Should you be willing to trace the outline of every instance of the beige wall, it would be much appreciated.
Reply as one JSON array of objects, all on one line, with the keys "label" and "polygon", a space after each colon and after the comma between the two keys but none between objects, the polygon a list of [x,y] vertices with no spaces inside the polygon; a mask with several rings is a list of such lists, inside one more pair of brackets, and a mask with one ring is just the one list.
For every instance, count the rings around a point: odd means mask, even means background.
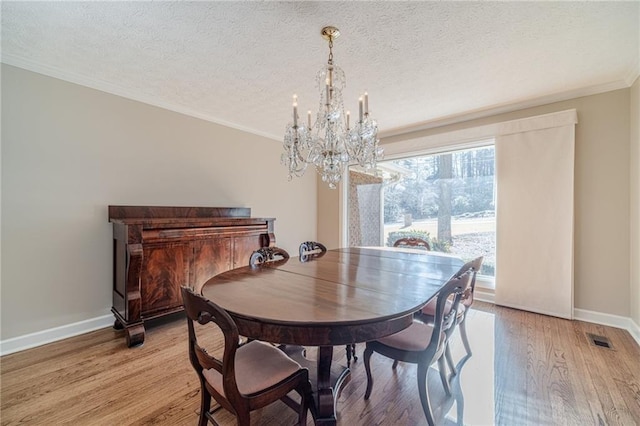
[{"label": "beige wall", "polygon": [[[630,120],[630,89],[623,89],[488,117],[385,139],[385,144],[489,124],[575,108],[578,113],[579,122],[576,128],[575,191],[575,308],[630,317],[629,289],[630,275],[629,247],[630,243],[630,164],[629,160]],[[324,232],[333,231],[338,226],[326,226],[318,231],[319,240],[330,239]],[[319,206],[333,202],[325,197],[328,193],[319,193]]]},{"label": "beige wall", "polygon": [[631,89],[630,100],[630,119],[631,124],[630,129],[630,149],[631,153],[630,158],[631,187],[630,192],[630,234],[631,238],[630,253],[631,271],[630,275],[631,287],[631,318],[640,329],[640,78],[637,78]]},{"label": "beige wall", "polygon": [[108,314],[111,304],[112,270],[112,237],[107,215],[108,204],[227,206],[251,207],[254,217],[276,217],[275,229],[278,245],[295,254],[300,241],[316,239],[316,179],[314,173],[287,183],[286,172],[279,163],[281,146],[278,142],[2,64],[2,125],[1,336],[2,340]]},{"label": "beige wall", "polygon": [[342,209],[342,184],[336,189],[329,189],[328,185],[318,178],[317,183],[318,202],[317,207],[317,215],[318,219],[317,228],[317,240],[323,244],[329,249],[338,248],[342,246],[341,241],[341,233],[342,235],[340,216]]}]

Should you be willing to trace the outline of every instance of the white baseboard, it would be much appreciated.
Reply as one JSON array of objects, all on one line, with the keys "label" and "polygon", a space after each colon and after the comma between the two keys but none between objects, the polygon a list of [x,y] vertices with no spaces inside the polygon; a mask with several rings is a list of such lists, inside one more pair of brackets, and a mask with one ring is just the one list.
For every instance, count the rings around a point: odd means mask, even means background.
[{"label": "white baseboard", "polygon": [[630,317],[625,317],[603,313],[580,309],[574,309],[574,319],[623,329],[627,330],[640,346],[640,326],[633,321]]},{"label": "white baseboard", "polygon": [[0,341],[0,356],[6,355],[61,340],[71,337],[90,332],[95,330],[112,326],[114,322],[114,318],[113,314],[108,314],[102,316],[37,332]]},{"label": "white baseboard", "polygon": [[632,320],[630,320],[631,324],[631,328],[627,330],[629,331],[629,332],[634,338],[640,347],[640,325],[639,325]]},{"label": "white baseboard", "polygon": [[[107,314],[102,316],[21,336],[0,341],[0,356],[6,355],[83,334],[113,325],[114,319],[113,314]],[[602,313],[580,309],[574,309],[574,319],[623,329],[627,330],[640,346],[640,326],[634,322],[631,318]],[[490,303],[494,303],[494,294],[492,289],[485,289],[476,287],[474,296],[476,300]]]},{"label": "white baseboard", "polygon": [[[581,309],[573,309],[573,319],[608,326],[610,326],[627,330],[640,346],[640,326],[629,317],[625,317],[603,313]],[[476,286],[474,294],[476,300],[495,304],[495,293],[493,288]]]}]

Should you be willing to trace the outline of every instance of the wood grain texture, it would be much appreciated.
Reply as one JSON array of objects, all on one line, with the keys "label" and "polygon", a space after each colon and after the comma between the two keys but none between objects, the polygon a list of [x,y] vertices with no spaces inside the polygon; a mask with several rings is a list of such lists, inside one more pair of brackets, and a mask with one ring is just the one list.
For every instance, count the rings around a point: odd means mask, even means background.
[{"label": "wood grain texture", "polygon": [[194,266],[191,271],[191,275],[190,284],[199,292],[202,286],[209,278],[232,268],[233,255],[231,247],[233,240],[230,238],[218,238],[192,242],[193,250],[193,262]]},{"label": "wood grain texture", "polygon": [[[298,258],[290,258],[286,262],[268,263],[255,268],[247,267],[234,269],[214,277],[203,286],[202,294],[234,315],[266,324],[303,324],[307,326],[349,326],[356,325],[369,326],[387,319],[392,320],[419,310],[463,264],[459,258],[429,254],[415,250],[404,252],[392,249],[388,251],[351,248],[327,251],[322,257],[301,263]],[[326,341],[315,343],[319,345],[340,343]]]},{"label": "wood grain texture", "polygon": [[146,272],[140,275],[140,288],[142,303],[142,315],[153,315],[154,313],[182,305],[182,300],[180,294],[180,286],[189,284],[192,246],[187,242],[156,245],[145,245],[143,255],[144,261],[143,270]]},{"label": "wood grain texture", "polygon": [[110,205],[108,207],[109,219],[140,218],[199,218],[222,217],[251,217],[251,208],[234,207],[230,208],[226,207],[187,207],[165,206],[120,206]]},{"label": "wood grain texture", "polygon": [[[465,424],[470,425],[640,425],[640,347],[626,331],[577,321],[569,321],[475,302],[467,320],[468,333],[474,352],[463,364],[459,374],[452,381],[453,397],[445,397],[436,369],[429,370],[429,383],[435,418],[443,425]],[[199,402],[199,383],[188,359],[186,322],[174,317],[153,322],[146,332],[150,337],[141,348],[127,349],[122,337],[124,332],[109,328],[0,358],[1,376],[0,411],[2,425],[50,425],[57,424],[92,425],[196,425]],[[418,397],[415,366],[401,363],[395,371],[383,356],[371,359],[377,383],[369,401],[363,401],[366,379],[362,361],[353,362],[350,381],[343,389],[338,401],[338,425],[426,425]],[[296,415],[283,404],[277,404],[251,414],[254,425],[294,425]],[[592,346],[586,339],[585,332],[606,336],[613,343],[613,350]],[[454,359],[459,362],[465,351],[456,332],[451,343]],[[217,418],[222,425],[235,425],[233,416],[221,411]],[[345,363],[343,346],[334,348],[334,360]],[[211,335],[209,343],[214,351],[222,345],[219,336]],[[315,358],[315,348],[308,348],[308,358]]]}]

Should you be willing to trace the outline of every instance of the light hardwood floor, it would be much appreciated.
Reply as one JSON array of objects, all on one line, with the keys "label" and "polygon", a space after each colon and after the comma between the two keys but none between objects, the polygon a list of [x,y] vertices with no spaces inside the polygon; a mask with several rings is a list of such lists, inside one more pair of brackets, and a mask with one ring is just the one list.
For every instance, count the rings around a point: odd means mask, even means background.
[{"label": "light hardwood floor", "polygon": [[[452,381],[453,396],[446,398],[436,370],[430,371],[428,383],[436,416],[442,425],[640,425],[640,348],[626,331],[577,321],[569,321],[476,302],[468,318],[468,329],[474,354],[468,359],[461,358],[464,351],[457,331],[454,336],[453,352],[463,369]],[[180,318],[149,327],[145,344],[140,348],[126,349],[122,332],[106,329],[1,358],[1,424],[56,425],[196,425],[199,405],[199,383],[188,361],[185,321]],[[415,366],[401,363],[395,371],[391,369],[392,361],[374,353],[372,360],[375,382],[371,400],[363,401],[366,378],[361,358],[353,364],[352,377],[339,398],[339,425],[421,425],[426,424],[418,397]],[[295,424],[295,414],[283,404],[278,403],[252,414],[253,424],[290,425]],[[598,348],[587,341],[586,332],[608,337],[614,349]],[[222,424],[235,424],[233,417],[221,411],[219,417]],[[335,348],[335,359],[344,361],[344,347]],[[362,355],[364,344],[358,344],[358,355]]]}]

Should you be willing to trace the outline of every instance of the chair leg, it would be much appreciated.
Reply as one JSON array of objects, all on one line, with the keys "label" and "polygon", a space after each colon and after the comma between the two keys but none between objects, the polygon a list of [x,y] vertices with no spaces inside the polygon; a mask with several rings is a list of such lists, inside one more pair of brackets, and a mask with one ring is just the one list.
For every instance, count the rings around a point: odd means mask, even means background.
[{"label": "chair leg", "polygon": [[399,362],[398,360],[394,360],[392,367],[392,369],[395,369],[397,366]]},{"label": "chair leg", "polygon": [[417,378],[418,382],[419,393],[422,406],[427,422],[429,426],[435,426],[435,422],[432,414],[431,407],[428,394],[427,379],[427,375],[429,367],[426,363],[420,363],[417,368],[418,374]]},{"label": "chair leg", "polygon": [[358,358],[356,354],[356,344],[354,343],[355,344],[351,344],[351,354],[352,352],[354,362],[358,360]]},{"label": "chair leg", "polygon": [[453,361],[452,355],[450,350],[450,346],[447,341],[445,352],[445,356],[449,367],[451,371],[451,376],[456,376],[457,372],[455,365]]},{"label": "chair leg", "polygon": [[303,396],[302,396],[298,418],[298,425],[301,426],[306,426],[307,422],[307,418],[308,402],[307,397]]},{"label": "chair leg", "polygon": [[309,381],[307,381],[299,386],[297,390],[301,397],[300,404],[300,409],[298,419],[298,424],[301,426],[306,426],[307,422],[307,411],[312,408],[313,403],[312,398],[313,398],[311,385]]},{"label": "chair leg", "polygon": [[207,413],[209,412],[211,404],[211,397],[209,393],[205,388],[204,384],[201,384],[201,402],[199,422],[199,426],[207,426],[208,422]]},{"label": "chair leg", "polygon": [[237,425],[239,426],[250,426],[250,415],[249,411],[240,411],[236,413]]},{"label": "chair leg", "polygon": [[442,354],[438,360],[438,366],[441,380],[445,391],[447,396],[451,396],[451,391],[447,378],[446,366],[445,362],[445,358]]},{"label": "chair leg", "polygon": [[372,390],[373,382],[370,365],[370,360],[373,350],[367,347],[364,352],[363,358],[365,366],[365,369],[367,377],[367,385],[364,398],[365,400],[369,399]]},{"label": "chair leg", "polygon": [[469,343],[466,330],[466,312],[465,315],[462,321],[460,322],[459,327],[461,336],[463,343],[463,344],[468,355],[469,356],[473,355],[472,354],[472,353]]}]

